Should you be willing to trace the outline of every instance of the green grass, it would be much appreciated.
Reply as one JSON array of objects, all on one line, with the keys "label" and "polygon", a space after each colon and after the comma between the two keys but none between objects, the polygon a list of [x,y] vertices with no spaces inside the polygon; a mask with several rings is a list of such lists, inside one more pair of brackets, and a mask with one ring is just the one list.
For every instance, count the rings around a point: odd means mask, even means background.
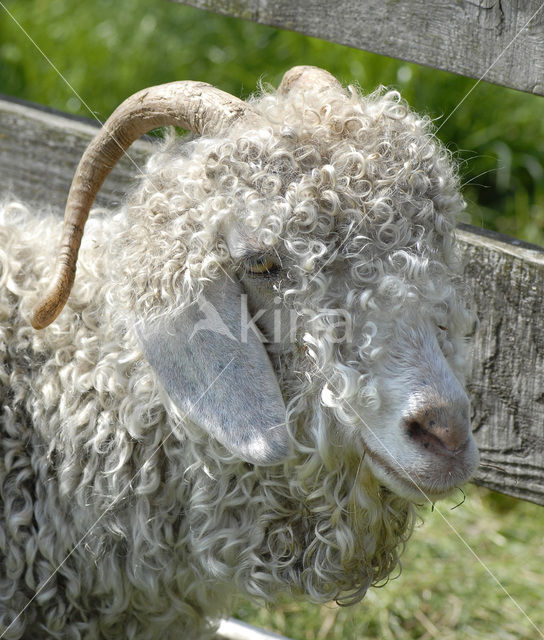
[{"label": "green grass", "polygon": [[[253,91],[260,79],[277,85],[284,70],[298,63],[321,65],[346,82],[357,82],[366,92],[381,84],[398,88],[414,108],[435,118],[440,137],[459,160],[470,222],[544,245],[544,99],[480,82],[458,109],[457,105],[474,86],[475,81],[296,34],[196,10],[163,0],[18,0],[2,0],[13,18],[0,7],[0,92],[48,105],[59,109],[104,120],[123,99],[143,87],[178,79],[203,79],[243,98]],[[40,54],[36,45],[48,56],[49,62]]]},{"label": "green grass", "polygon": [[544,637],[544,508],[469,485],[466,489],[467,497],[464,503],[453,510],[455,499],[438,503],[435,510],[423,509],[424,524],[417,528],[403,557],[403,569],[401,575],[380,588],[370,590],[361,604],[344,608],[331,604],[320,606],[286,600],[267,609],[248,604],[238,611],[238,616],[251,623],[299,640],[529,640]]}]

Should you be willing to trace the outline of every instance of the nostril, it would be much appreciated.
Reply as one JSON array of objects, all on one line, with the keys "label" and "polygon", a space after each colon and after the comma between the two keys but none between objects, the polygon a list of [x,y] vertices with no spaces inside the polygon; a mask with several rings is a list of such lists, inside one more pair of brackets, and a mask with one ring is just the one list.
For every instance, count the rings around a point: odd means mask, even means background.
[{"label": "nostril", "polygon": [[423,434],[427,433],[421,423],[416,420],[411,420],[406,422],[406,429],[409,437],[415,440],[418,440],[425,436]]},{"label": "nostril", "polygon": [[420,444],[425,448],[429,448],[433,439],[438,439],[434,436],[417,420],[413,419],[411,420],[406,420],[405,425],[407,434],[412,440],[416,441]]},{"label": "nostril", "polygon": [[451,453],[459,452],[466,443],[468,438],[468,428],[464,428],[460,425],[454,425],[452,420],[438,420],[433,411],[425,411],[421,417],[410,417],[404,420],[404,425],[405,431],[409,438],[416,442],[421,446],[426,449],[430,448],[434,451],[438,452],[446,450]]}]

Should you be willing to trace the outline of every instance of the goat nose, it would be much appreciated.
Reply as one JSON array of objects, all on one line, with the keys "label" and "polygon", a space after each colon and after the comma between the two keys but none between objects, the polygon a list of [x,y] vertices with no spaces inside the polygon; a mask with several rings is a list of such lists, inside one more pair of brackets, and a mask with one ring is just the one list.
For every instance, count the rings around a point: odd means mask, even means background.
[{"label": "goat nose", "polygon": [[431,404],[418,408],[403,419],[403,425],[408,436],[426,449],[431,449],[438,451],[444,447],[451,453],[459,452],[466,444],[470,434],[468,414],[468,402],[441,405]]}]

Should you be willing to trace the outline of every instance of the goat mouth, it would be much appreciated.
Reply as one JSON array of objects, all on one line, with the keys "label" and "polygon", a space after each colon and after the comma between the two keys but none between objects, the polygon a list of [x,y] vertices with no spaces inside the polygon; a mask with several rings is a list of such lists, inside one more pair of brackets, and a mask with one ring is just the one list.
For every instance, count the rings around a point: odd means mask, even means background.
[{"label": "goat mouth", "polygon": [[432,479],[428,477],[428,472],[423,475],[413,468],[406,468],[399,462],[395,460],[391,461],[375,451],[366,448],[371,467],[376,477],[391,491],[413,502],[419,502],[423,499],[432,502],[446,497],[468,480],[470,473],[466,473],[466,465],[458,462],[447,469]]}]

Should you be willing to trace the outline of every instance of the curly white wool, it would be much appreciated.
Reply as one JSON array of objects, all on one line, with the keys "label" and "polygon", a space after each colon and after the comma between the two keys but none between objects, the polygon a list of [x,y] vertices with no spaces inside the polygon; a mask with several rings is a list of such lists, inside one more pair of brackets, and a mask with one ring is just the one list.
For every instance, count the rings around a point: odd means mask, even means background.
[{"label": "curly white wool", "polygon": [[[50,258],[60,227],[53,218],[35,217],[15,203],[4,207],[0,227],[0,398],[2,402],[0,480],[5,505],[0,528],[0,548],[4,557],[0,579],[0,629],[9,628],[4,637],[110,638],[205,637],[211,620],[231,608],[233,583],[244,596],[269,600],[282,591],[316,600],[360,601],[369,586],[384,581],[395,568],[414,521],[412,502],[383,487],[373,474],[358,436],[361,406],[380,407],[385,393],[377,382],[399,363],[387,353],[392,317],[416,303],[448,317],[449,336],[441,337],[443,350],[459,379],[464,375],[464,335],[472,317],[461,302],[462,283],[453,240],[454,217],[463,205],[448,152],[431,136],[429,121],[410,112],[395,92],[379,91],[365,98],[352,88],[348,95],[335,92],[285,96],[266,93],[252,102],[270,123],[268,129],[244,132],[235,139],[170,140],[150,159],[147,172],[119,214],[91,220],[82,249],[76,285],[66,310],[42,333],[34,333],[28,321],[35,290],[43,289],[51,273]],[[130,331],[130,318],[170,315],[193,299],[205,282],[234,267],[223,233],[236,222],[245,226],[257,248],[281,248],[289,286],[281,292],[284,303],[297,311],[296,339],[291,351],[271,354],[286,399],[293,452],[284,463],[263,468],[242,462],[181,416],[162,391]],[[331,309],[343,307],[361,330],[352,346],[339,342]],[[349,289],[339,292],[334,285],[334,264],[349,268]],[[44,589],[19,616],[37,588],[52,575]]]}]

